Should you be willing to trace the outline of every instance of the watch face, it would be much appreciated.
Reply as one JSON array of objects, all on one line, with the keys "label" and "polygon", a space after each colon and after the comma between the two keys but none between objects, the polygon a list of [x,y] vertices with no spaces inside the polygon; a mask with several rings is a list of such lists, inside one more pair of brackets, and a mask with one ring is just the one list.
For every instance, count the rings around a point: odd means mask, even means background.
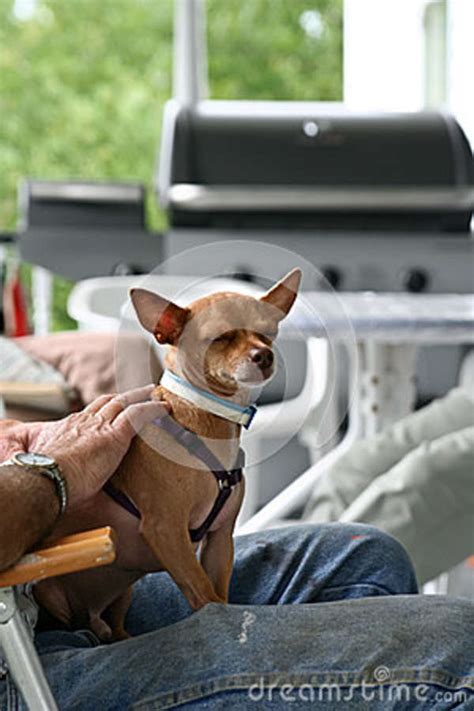
[{"label": "watch face", "polygon": [[29,466],[35,466],[50,467],[55,465],[55,461],[49,456],[31,452],[26,453],[17,453],[14,458],[21,464]]}]

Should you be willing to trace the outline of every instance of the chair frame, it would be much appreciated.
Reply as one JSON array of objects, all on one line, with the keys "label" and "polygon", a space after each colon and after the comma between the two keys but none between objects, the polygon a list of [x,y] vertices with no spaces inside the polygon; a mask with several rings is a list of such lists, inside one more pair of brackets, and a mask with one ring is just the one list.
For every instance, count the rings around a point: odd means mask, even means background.
[{"label": "chair frame", "polygon": [[113,529],[107,527],[100,529],[70,536],[60,539],[49,545],[26,555],[14,566],[0,574],[0,648],[12,678],[29,709],[33,711],[56,711],[58,708],[43,670],[30,629],[19,607],[19,585],[111,563],[115,558],[115,541]]}]

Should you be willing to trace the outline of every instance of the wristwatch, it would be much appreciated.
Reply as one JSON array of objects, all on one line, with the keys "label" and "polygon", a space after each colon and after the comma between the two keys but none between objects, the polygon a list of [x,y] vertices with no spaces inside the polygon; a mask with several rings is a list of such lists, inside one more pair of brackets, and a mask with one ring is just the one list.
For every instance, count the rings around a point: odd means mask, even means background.
[{"label": "wristwatch", "polygon": [[33,469],[39,474],[48,478],[54,483],[60,504],[60,508],[59,517],[63,514],[67,506],[68,496],[67,483],[58,465],[55,460],[47,455],[31,452],[19,452],[14,454],[10,460],[12,464]]}]

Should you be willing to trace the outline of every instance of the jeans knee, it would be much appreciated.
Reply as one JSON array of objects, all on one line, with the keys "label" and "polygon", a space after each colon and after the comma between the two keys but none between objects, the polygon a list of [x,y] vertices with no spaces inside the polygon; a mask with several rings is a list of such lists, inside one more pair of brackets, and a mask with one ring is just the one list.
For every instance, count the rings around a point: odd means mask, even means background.
[{"label": "jeans knee", "polygon": [[316,559],[341,557],[352,560],[358,572],[364,570],[368,578],[381,581],[381,586],[393,594],[410,594],[419,591],[412,563],[403,545],[391,535],[371,525],[358,523],[331,523],[319,525],[304,525],[293,530],[299,537],[298,542],[300,549],[309,550],[313,548]]},{"label": "jeans knee", "polygon": [[279,560],[282,556],[286,562],[290,556],[293,565],[305,565],[307,570],[313,569],[315,575],[320,575],[321,566],[338,566],[345,571],[345,575],[358,577],[372,582],[390,594],[409,594],[417,592],[417,581],[410,558],[401,543],[390,535],[375,527],[367,524],[334,522],[325,524],[303,524],[274,529],[236,539],[236,550],[239,556],[247,549],[255,554],[255,545],[260,544],[262,556]]},{"label": "jeans knee", "polygon": [[354,530],[351,536],[354,541],[362,540],[367,548],[367,554],[379,571],[383,570],[387,584],[394,592],[405,593],[416,593],[418,589],[415,572],[410,557],[402,544],[393,536],[373,526],[362,524],[350,525]]},{"label": "jeans knee", "polygon": [[407,553],[401,544],[391,535],[372,525],[361,523],[345,523],[334,522],[322,524],[305,524],[289,527],[281,530],[301,545],[308,544],[313,541],[317,545],[324,544],[339,549],[346,546],[352,541],[363,541],[365,545],[369,545],[373,551],[377,550],[384,558],[389,557],[395,560],[409,561]]}]

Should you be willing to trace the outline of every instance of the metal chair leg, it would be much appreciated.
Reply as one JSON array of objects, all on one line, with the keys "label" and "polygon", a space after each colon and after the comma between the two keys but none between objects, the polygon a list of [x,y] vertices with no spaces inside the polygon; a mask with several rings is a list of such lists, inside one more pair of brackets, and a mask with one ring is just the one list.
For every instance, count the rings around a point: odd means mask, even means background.
[{"label": "metal chair leg", "polygon": [[7,664],[12,677],[30,711],[57,711],[57,706],[45,676],[28,628],[18,608],[15,589],[11,587],[0,588],[0,648]]}]

